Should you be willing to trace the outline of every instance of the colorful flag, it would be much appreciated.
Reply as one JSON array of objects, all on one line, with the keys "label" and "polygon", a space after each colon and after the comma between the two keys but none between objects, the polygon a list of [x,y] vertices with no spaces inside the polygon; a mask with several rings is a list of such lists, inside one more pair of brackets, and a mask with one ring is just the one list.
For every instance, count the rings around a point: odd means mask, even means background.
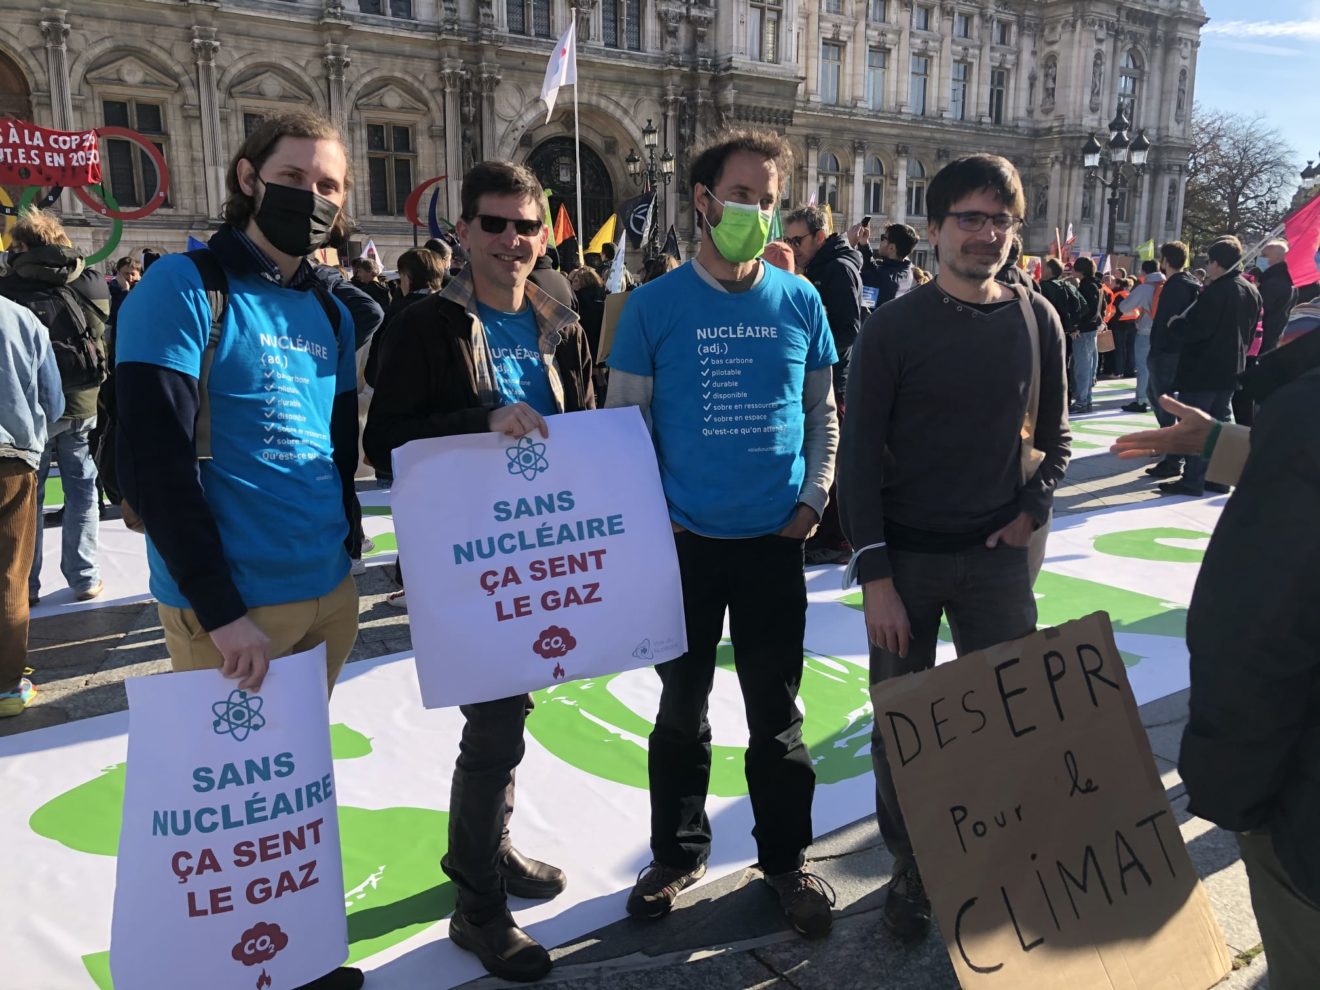
[{"label": "colorful flag", "polygon": [[1067,231],[1065,243],[1065,246],[1072,246],[1076,241],[1076,236],[1074,230],[1073,224],[1070,222],[1067,227]]},{"label": "colorful flag", "polygon": [[586,249],[586,253],[594,253],[599,254],[603,252],[603,248],[606,243],[613,243],[617,222],[617,216],[612,214],[602,225],[591,240]]},{"label": "colorful flag", "polygon": [[640,248],[649,236],[653,210],[656,197],[655,191],[651,190],[640,194],[622,203],[617,211],[625,234],[634,249]]},{"label": "colorful flag", "polygon": [[576,85],[577,80],[576,67],[576,46],[575,33],[576,17],[572,17],[567,29],[558,41],[548,63],[540,96],[547,106],[546,123],[550,121],[560,87],[566,85]]},{"label": "colorful flag", "polygon": [[191,235],[187,235],[187,250],[189,251],[200,250],[206,247],[206,243]]},{"label": "colorful flag", "polygon": [[556,245],[564,244],[568,240],[576,237],[576,233],[572,225],[566,206],[561,202],[554,224],[553,234]]},{"label": "colorful flag", "polygon": [[769,236],[769,240],[773,241],[782,239],[783,235],[783,230],[781,212],[779,205],[777,203],[772,215]]},{"label": "colorful flag", "polygon": [[1294,286],[1301,287],[1320,281],[1320,262],[1315,261],[1320,247],[1320,194],[1284,220],[1285,235],[1289,243],[1289,251],[1286,257],[1287,266]]},{"label": "colorful flag", "polygon": [[615,247],[615,255],[606,280],[606,288],[608,292],[614,293],[622,292],[624,288],[625,252],[628,239],[628,234],[626,230],[621,232]]},{"label": "colorful flag", "polygon": [[823,208],[825,214],[826,222],[825,231],[828,236],[834,232],[834,225],[832,211],[830,206],[827,202]]},{"label": "colorful flag", "polygon": [[361,256],[372,259],[379,267],[383,268],[383,264],[378,251],[372,239],[368,239],[364,248]]},{"label": "colorful flag", "polygon": [[1143,261],[1154,260],[1155,254],[1154,242],[1152,238],[1137,246],[1136,253],[1138,260]]}]

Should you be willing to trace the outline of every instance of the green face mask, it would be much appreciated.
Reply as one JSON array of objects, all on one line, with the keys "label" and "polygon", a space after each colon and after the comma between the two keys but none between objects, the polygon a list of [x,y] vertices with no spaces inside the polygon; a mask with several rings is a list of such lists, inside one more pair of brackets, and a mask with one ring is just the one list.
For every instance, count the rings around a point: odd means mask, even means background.
[{"label": "green face mask", "polygon": [[768,243],[772,214],[753,205],[720,202],[708,188],[708,196],[724,208],[720,221],[713,225],[708,224],[713,242],[722,257],[732,263],[744,263],[760,257]]}]

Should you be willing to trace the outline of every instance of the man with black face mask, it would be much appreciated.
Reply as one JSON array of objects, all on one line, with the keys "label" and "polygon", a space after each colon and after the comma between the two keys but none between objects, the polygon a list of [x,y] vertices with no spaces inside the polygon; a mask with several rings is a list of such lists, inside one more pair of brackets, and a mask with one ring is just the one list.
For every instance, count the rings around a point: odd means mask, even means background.
[{"label": "man with black face mask", "polygon": [[[243,144],[228,169],[224,224],[203,251],[163,256],[119,310],[117,339],[118,469],[124,497],[145,523],[153,592],[174,670],[218,668],[245,690],[258,690],[272,659],[324,644],[331,688],[357,637],[358,595],[349,568],[359,531],[353,481],[358,445],[354,324],[348,309],[320,285],[309,258],[342,223],[349,171],[343,139],[329,119],[299,111],[266,119]],[[358,990],[364,979],[357,969],[339,968],[301,990]]]}]

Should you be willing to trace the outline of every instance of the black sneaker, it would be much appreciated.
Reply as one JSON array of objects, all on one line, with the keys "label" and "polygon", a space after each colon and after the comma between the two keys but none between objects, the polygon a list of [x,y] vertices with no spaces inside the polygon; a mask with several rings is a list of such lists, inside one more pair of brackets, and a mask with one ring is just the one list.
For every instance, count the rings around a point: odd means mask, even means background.
[{"label": "black sneaker", "polygon": [[551,956],[539,943],[518,927],[507,910],[484,924],[478,925],[469,920],[457,909],[451,917],[449,929],[450,938],[454,945],[476,955],[489,973],[503,979],[518,982],[534,982],[546,976],[552,968]]},{"label": "black sneaker", "polygon": [[1170,478],[1179,477],[1182,473],[1180,464],[1178,460],[1171,460],[1165,459],[1146,469],[1145,473],[1152,478]]},{"label": "black sneaker", "polygon": [[1132,402],[1121,407],[1123,411],[1133,413],[1144,413],[1149,411],[1149,405],[1141,402]]},{"label": "black sneaker", "polygon": [[670,912],[678,895],[685,889],[699,881],[706,874],[707,866],[703,863],[691,870],[671,867],[652,861],[650,865],[641,871],[627,902],[627,911],[630,916],[641,919],[656,920],[665,916]]},{"label": "black sneaker", "polygon": [[509,895],[530,899],[551,899],[566,889],[566,877],[563,871],[553,866],[524,856],[515,849],[511,848],[500,857],[496,868],[505,882],[506,891]]},{"label": "black sneaker", "polygon": [[931,917],[930,902],[915,861],[911,862],[893,877],[888,886],[886,899],[883,911],[883,920],[892,933],[904,941],[915,941],[924,938],[929,932]]},{"label": "black sneaker", "polygon": [[836,892],[823,878],[802,869],[786,873],[766,876],[766,881],[778,895],[781,908],[795,930],[808,938],[815,939],[828,935],[832,926],[831,908],[836,904]]},{"label": "black sneaker", "polygon": [[359,990],[364,984],[364,975],[361,970],[349,967],[341,967],[324,976],[295,990]]},{"label": "black sneaker", "polygon": [[1225,484],[1207,481],[1204,485],[1204,491],[1208,493],[1221,494],[1229,494],[1231,491],[1231,487]]},{"label": "black sneaker", "polygon": [[1161,483],[1158,487],[1162,495],[1200,497],[1204,495],[1204,490],[1181,478],[1180,480]]}]

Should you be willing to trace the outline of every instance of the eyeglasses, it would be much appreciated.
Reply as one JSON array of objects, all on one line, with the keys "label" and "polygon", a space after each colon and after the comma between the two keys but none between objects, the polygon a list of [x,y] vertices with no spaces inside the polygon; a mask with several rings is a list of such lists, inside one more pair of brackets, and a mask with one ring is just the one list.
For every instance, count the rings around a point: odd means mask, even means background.
[{"label": "eyeglasses", "polygon": [[512,223],[517,233],[521,236],[533,236],[539,233],[544,225],[542,219],[526,219],[522,218],[514,219],[491,215],[479,214],[475,218],[484,232],[490,234],[503,234],[507,229],[508,224]]},{"label": "eyeglasses", "polygon": [[1007,213],[1003,214],[990,215],[979,211],[961,211],[938,215],[937,219],[941,221],[947,217],[956,219],[959,229],[963,231],[973,233],[982,231],[988,222],[992,224],[994,229],[998,233],[1011,233],[1024,224],[1024,220]]},{"label": "eyeglasses", "polygon": [[803,241],[812,237],[814,235],[807,234],[783,238],[784,242],[796,249],[801,245]]}]

